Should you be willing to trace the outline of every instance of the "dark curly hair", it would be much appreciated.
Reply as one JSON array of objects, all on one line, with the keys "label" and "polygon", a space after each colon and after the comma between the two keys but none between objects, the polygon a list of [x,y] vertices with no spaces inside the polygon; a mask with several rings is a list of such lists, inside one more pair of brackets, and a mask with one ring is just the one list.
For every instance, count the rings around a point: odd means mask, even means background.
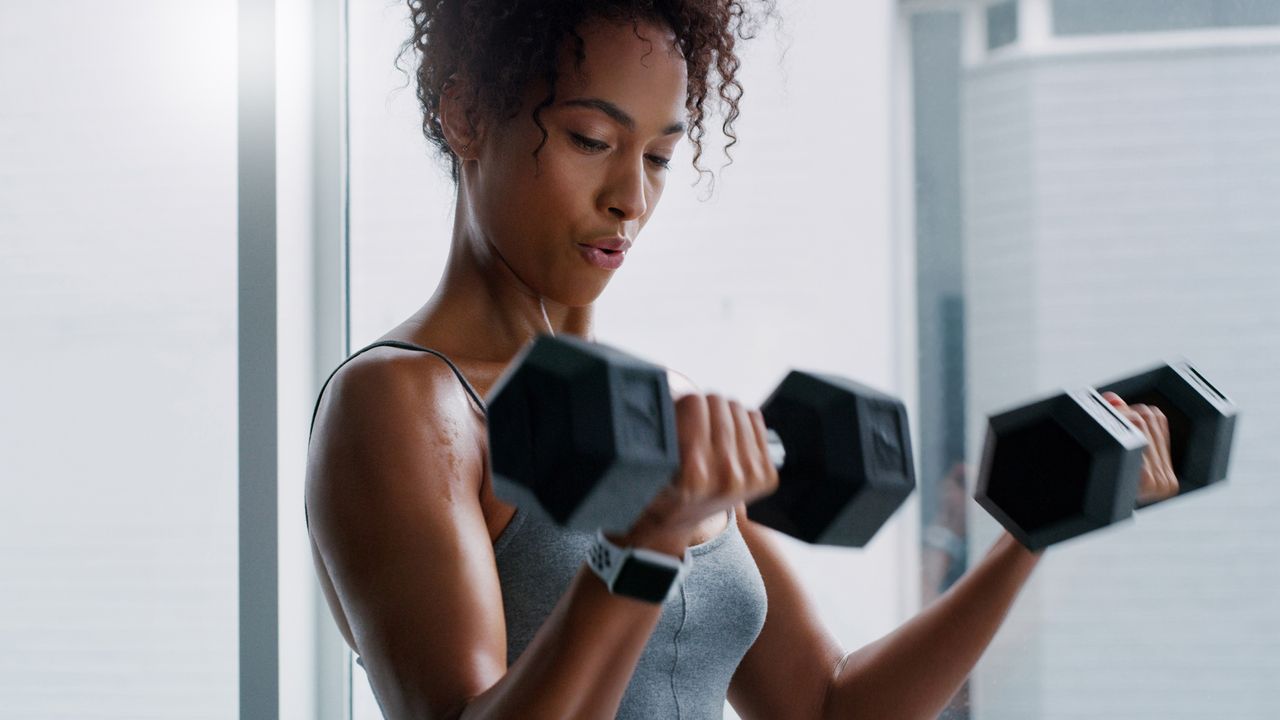
[{"label": "dark curly hair", "polygon": [[474,128],[478,119],[510,119],[517,115],[528,83],[541,76],[550,90],[531,113],[544,138],[533,152],[534,160],[549,136],[540,119],[540,112],[555,101],[558,50],[566,37],[574,38],[576,62],[579,68],[585,57],[583,40],[577,31],[583,21],[596,18],[632,24],[639,38],[638,21],[656,21],[672,29],[687,66],[688,88],[686,102],[689,119],[688,135],[694,147],[693,166],[701,176],[711,173],[700,166],[707,96],[713,82],[719,99],[727,106],[722,128],[729,141],[724,148],[729,165],[733,162],[729,150],[738,140],[733,128],[743,91],[735,76],[741,63],[735,52],[736,39],[753,39],[763,19],[776,18],[774,0],[761,0],[762,17],[753,17],[743,0],[407,0],[414,33],[401,47],[394,65],[405,73],[399,62],[411,50],[421,57],[416,67],[417,95],[423,116],[423,134],[448,162],[451,179],[457,184],[459,169],[457,158],[445,139],[439,121],[440,96],[454,73],[469,80],[465,116]]}]

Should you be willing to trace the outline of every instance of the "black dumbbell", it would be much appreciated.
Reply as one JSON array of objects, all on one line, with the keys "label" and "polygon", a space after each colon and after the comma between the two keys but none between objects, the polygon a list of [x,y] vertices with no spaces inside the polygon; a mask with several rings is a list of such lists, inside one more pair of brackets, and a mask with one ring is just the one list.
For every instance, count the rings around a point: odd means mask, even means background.
[{"label": "black dumbbell", "polygon": [[1100,386],[1068,391],[991,416],[974,498],[1025,546],[1034,551],[1126,519],[1135,511],[1146,437],[1099,394],[1112,391],[1129,403],[1157,406],[1168,418],[1172,464],[1181,496],[1225,479],[1237,413],[1236,405],[1186,360],[1179,359]]},{"label": "black dumbbell", "polygon": [[786,453],[785,463],[779,464],[779,489],[747,506],[749,518],[806,542],[861,548],[873,537],[914,490],[915,480],[907,415],[902,401],[862,384],[837,376],[792,370],[760,407],[767,427],[779,436]]},{"label": "black dumbbell", "polygon": [[[545,513],[558,524],[581,530],[626,529],[679,468],[679,452],[674,413],[665,370],[610,347],[569,336],[540,336],[520,353],[494,385],[487,401],[490,463],[496,493],[502,500]],[[749,507],[750,517],[806,541],[859,546],[865,543],[915,488],[905,410],[895,399],[842,378],[792,371],[760,410],[770,430],[770,457],[779,468],[780,490]]]}]

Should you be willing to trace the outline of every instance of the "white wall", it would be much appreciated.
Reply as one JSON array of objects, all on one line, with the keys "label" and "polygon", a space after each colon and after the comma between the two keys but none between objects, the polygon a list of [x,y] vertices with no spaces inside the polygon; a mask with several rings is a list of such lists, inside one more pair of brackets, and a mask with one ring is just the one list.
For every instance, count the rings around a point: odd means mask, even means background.
[{"label": "white wall", "polygon": [[0,719],[227,718],[237,713],[236,478],[236,7],[234,2],[49,3],[30,1],[0,3],[0,373]]},{"label": "white wall", "polygon": [[[742,81],[746,89],[733,166],[719,173],[721,138],[709,131],[703,163],[720,175],[712,202],[698,202],[706,183],[695,191],[688,144],[676,155],[662,203],[599,304],[599,339],[685,372],[706,390],[715,389],[756,405],[792,366],[844,374],[891,392],[902,392],[898,334],[915,332],[895,320],[899,309],[898,258],[891,239],[890,72],[894,3],[887,1],[851,3],[810,1],[783,3],[784,34],[768,29],[745,49]],[[452,194],[447,178],[428,157],[412,90],[390,63],[409,30],[399,7],[351,4],[352,348],[362,347],[420,306],[434,290],[448,251]],[[898,626],[918,597],[914,503],[908,504],[865,551],[819,550],[797,545],[789,549],[836,637],[852,649]],[[376,717],[376,708],[357,669],[358,717]],[[736,251],[728,261],[720,257],[727,246]]]}]

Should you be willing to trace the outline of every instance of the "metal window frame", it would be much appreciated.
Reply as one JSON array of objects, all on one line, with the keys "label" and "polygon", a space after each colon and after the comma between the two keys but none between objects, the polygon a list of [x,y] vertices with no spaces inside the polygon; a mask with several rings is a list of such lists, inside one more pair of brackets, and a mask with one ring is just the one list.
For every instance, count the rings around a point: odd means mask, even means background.
[{"label": "metal window frame", "polygon": [[1280,42],[1280,26],[1226,26],[1152,32],[1123,32],[1082,35],[1056,35],[1052,26],[1052,0],[1018,0],[1018,38],[1015,43],[988,50],[984,12],[986,7],[1001,0],[899,0],[898,9],[901,18],[920,12],[953,11],[962,13],[965,25],[964,62],[968,68],[1049,56],[1105,54],[1109,53],[1210,48],[1271,46]]},{"label": "metal window frame", "polygon": [[[312,122],[314,127],[312,205],[314,236],[312,264],[313,312],[313,396],[318,394],[333,368],[350,355],[349,192],[348,17],[346,0],[314,0],[312,7],[314,27],[312,48],[313,90]],[[315,588],[313,636],[316,655],[313,670],[316,716],[320,720],[349,720],[352,716],[352,654],[332,621],[326,599],[316,584]]]},{"label": "metal window frame", "polygon": [[[238,531],[239,716],[244,720],[263,720],[280,716],[278,407],[277,294],[276,0],[237,0],[237,143]],[[312,259],[314,344],[312,349],[313,389],[317,394],[329,370],[349,353],[347,291],[346,3],[342,0],[317,0],[312,7],[314,167],[312,210],[315,230]],[[350,719],[350,653],[335,627],[318,584],[313,586],[315,662],[311,670],[316,716],[322,720]]]},{"label": "metal window frame", "polygon": [[239,710],[241,718],[275,718],[279,715],[278,482],[277,293],[275,90],[275,0],[238,0],[237,73],[237,204],[238,510],[238,562]]}]

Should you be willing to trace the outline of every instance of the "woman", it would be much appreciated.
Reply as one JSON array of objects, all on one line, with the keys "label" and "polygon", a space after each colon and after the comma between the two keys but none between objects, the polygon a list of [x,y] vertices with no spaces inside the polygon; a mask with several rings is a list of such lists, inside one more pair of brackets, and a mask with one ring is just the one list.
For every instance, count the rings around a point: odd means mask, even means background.
[{"label": "woman", "polygon": [[[450,256],[438,289],[421,309],[336,370],[318,401],[309,456],[306,499],[314,558],[331,610],[349,645],[359,654],[381,708],[388,718],[720,718],[726,695],[743,718],[932,718],[943,708],[977,661],[1038,559],[1006,534],[967,577],[901,628],[871,645],[847,654],[826,630],[771,533],[746,518],[745,503],[774,490],[778,477],[767,459],[761,413],[718,395],[704,395],[673,373],[682,468],[628,532],[606,538],[616,545],[692,559],[692,571],[663,603],[646,602],[611,590],[584,564],[594,537],[557,527],[495,498],[488,470],[483,397],[516,353],[539,332],[594,338],[592,302],[600,295],[657,206],[669,160],[682,134],[689,134],[700,157],[704,99],[713,91],[728,103],[727,136],[737,111],[735,38],[750,36],[750,14],[741,2],[470,2],[411,2],[425,133],[449,162],[458,195]],[[1150,456],[1143,492],[1150,498],[1170,491],[1167,454]],[[1151,420],[1152,448],[1164,447],[1159,422]]]}]

